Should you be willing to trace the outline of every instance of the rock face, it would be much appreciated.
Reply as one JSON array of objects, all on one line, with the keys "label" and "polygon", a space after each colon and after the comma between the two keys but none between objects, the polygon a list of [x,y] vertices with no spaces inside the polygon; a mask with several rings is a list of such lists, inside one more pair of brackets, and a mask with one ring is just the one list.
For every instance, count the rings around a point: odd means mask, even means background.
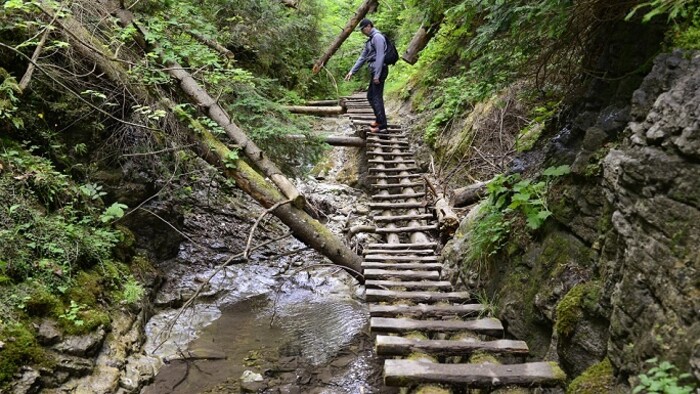
[{"label": "rock face", "polygon": [[700,339],[700,253],[697,247],[700,241],[700,130],[700,56],[696,54],[690,60],[688,54],[677,52],[657,59],[654,69],[634,96],[632,112],[636,117],[624,132],[629,135],[620,148],[611,151],[604,161],[604,169],[607,197],[613,208],[612,221],[614,232],[608,240],[619,239],[613,276],[617,278],[611,301],[609,358],[624,373],[634,373],[639,370],[638,361],[658,355],[687,369],[694,346]]},{"label": "rock face", "polygon": [[[692,372],[700,378],[700,250],[700,133],[700,54],[676,52],[657,57],[653,69],[625,103],[617,98],[598,107],[597,112],[589,108],[572,115],[572,124],[549,143],[547,155],[571,165],[573,174],[548,190],[548,204],[554,215],[533,239],[512,238],[496,255],[484,262],[467,265],[465,283],[481,282],[511,334],[528,342],[535,357],[559,361],[571,379],[608,358],[614,374],[622,381],[633,377],[649,368],[643,361],[653,357],[673,362],[681,372]],[[448,264],[464,269],[472,218],[467,218],[443,253]]]}]

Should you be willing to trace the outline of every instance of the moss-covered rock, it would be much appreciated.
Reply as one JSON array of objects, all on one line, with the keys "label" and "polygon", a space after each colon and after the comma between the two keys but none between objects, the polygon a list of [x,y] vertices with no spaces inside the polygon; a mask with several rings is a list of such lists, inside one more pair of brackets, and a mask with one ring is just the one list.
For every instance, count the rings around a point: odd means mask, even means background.
[{"label": "moss-covered rock", "polygon": [[615,383],[614,372],[610,361],[607,357],[599,363],[593,365],[571,382],[567,389],[567,394],[588,394],[609,393],[613,390]]},{"label": "moss-covered rock", "polygon": [[15,323],[0,327],[0,338],[4,338],[4,342],[2,347],[0,347],[0,388],[10,380],[20,367],[27,365],[38,363],[49,365],[51,360],[45,353],[43,349],[38,343],[33,333],[26,326]]}]

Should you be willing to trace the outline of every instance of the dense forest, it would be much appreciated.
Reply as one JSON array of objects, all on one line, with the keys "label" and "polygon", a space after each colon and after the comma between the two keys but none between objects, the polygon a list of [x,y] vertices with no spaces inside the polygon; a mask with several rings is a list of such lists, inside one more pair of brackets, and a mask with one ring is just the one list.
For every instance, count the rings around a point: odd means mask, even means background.
[{"label": "dense forest", "polygon": [[[700,238],[700,166],[700,3],[692,0],[447,0],[429,1],[377,1],[367,17],[398,46],[400,55],[422,34],[425,46],[390,68],[385,94],[390,120],[406,127],[425,171],[431,172],[446,191],[480,184],[481,200],[458,211],[465,218],[442,252],[456,282],[488,299],[494,314],[508,323],[508,335],[529,341],[533,357],[559,362],[568,375],[568,393],[635,392],[692,393],[700,376],[700,256],[696,246]],[[366,38],[354,32],[316,74],[312,68],[364,1],[354,0],[92,0],[3,0],[0,10],[0,392],[36,392],[55,389],[96,371],[94,359],[107,336],[116,341],[135,324],[141,330],[159,283],[160,264],[185,240],[184,218],[201,204],[223,206],[240,197],[240,204],[287,209],[282,226],[305,212],[280,179],[303,179],[318,168],[331,148],[313,131],[314,118],[289,112],[289,106],[322,99],[337,99],[366,89],[368,74],[343,82]],[[83,352],[65,352],[70,338],[99,337]],[[355,261],[343,250],[334,262],[352,268]],[[298,227],[294,236],[307,243],[308,229]],[[123,350],[123,358],[140,351],[136,343]],[[235,228],[249,226],[254,220],[240,219]],[[323,254],[330,241],[312,247]],[[116,382],[124,365],[113,367]],[[363,183],[352,178],[350,185],[362,189]],[[218,194],[208,198],[213,183]]]}]

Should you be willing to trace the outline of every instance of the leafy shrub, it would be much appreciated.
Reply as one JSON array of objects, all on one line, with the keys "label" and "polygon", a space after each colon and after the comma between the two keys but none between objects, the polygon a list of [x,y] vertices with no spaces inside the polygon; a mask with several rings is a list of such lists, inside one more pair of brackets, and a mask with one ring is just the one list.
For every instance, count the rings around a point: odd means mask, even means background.
[{"label": "leafy shrub", "polygon": [[633,394],[642,393],[684,394],[691,394],[696,391],[694,383],[685,384],[680,383],[684,380],[691,382],[693,376],[689,373],[685,373],[677,375],[676,371],[677,369],[674,365],[667,361],[659,362],[658,358],[653,358],[645,361],[652,366],[645,374],[638,375],[639,383],[633,390]]},{"label": "leafy shrub", "polygon": [[570,173],[569,166],[564,165],[559,167],[551,167],[543,171],[544,181],[535,181],[521,178],[520,174],[504,175],[498,175],[487,184],[488,197],[473,227],[469,245],[469,259],[479,261],[495,254],[505,244],[515,215],[524,215],[528,229],[535,230],[541,227],[547,218],[552,214],[546,204],[546,192],[549,184],[554,178]]}]

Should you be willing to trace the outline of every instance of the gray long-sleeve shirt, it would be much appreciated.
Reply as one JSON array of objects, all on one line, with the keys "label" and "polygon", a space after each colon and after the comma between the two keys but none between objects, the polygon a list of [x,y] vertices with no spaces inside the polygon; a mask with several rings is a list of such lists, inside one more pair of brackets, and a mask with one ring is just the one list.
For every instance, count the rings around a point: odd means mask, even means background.
[{"label": "gray long-sleeve shirt", "polygon": [[[350,71],[352,74],[356,74],[364,63],[368,62],[368,66],[374,78],[379,79],[383,67],[386,48],[386,42],[385,38],[381,32],[375,28],[371,28],[370,35],[361,54],[355,64]],[[382,48],[378,52],[377,48]]]}]

